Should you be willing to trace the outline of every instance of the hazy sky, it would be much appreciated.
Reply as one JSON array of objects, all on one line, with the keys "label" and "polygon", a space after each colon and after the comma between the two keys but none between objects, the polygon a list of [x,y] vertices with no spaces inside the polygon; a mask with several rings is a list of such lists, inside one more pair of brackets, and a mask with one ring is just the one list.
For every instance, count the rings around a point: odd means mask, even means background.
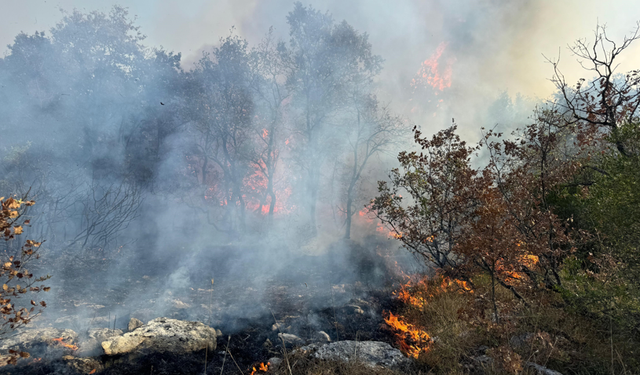
[{"label": "hazy sky", "polygon": [[[561,52],[563,69],[571,80],[579,78],[579,68],[565,46],[578,38],[591,38],[597,22],[608,25],[612,38],[618,38],[629,33],[640,18],[640,1],[636,0],[530,0],[317,0],[309,3],[318,9],[330,11],[336,20],[346,20],[358,30],[369,33],[375,52],[385,58],[385,70],[381,79],[386,83],[385,99],[401,103],[409,101],[409,85],[424,61],[432,56],[443,42],[447,47],[439,63],[441,75],[446,68],[451,72],[451,91],[456,93],[455,113],[464,112],[464,98],[494,96],[505,89],[511,94],[520,93],[532,97],[546,97],[554,90],[549,80],[552,70],[541,55],[556,56]],[[3,53],[7,53],[6,47],[19,32],[47,31],[61,19],[60,9],[89,11],[96,10],[107,11],[115,3],[128,8],[147,37],[146,44],[182,53],[185,66],[197,59],[202,49],[213,45],[233,27],[253,44],[273,25],[284,39],[287,32],[285,16],[292,7],[293,0],[182,0],[178,1],[144,0],[0,0],[0,43]],[[626,54],[621,71],[631,61],[640,62],[640,41]]]}]

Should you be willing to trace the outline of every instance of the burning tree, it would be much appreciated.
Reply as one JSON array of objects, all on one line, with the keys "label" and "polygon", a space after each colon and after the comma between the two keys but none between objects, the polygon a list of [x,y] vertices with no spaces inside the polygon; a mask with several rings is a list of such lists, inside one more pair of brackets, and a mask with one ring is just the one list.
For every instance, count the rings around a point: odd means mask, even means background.
[{"label": "burning tree", "polygon": [[[3,240],[4,251],[0,256],[2,263],[0,270],[0,279],[3,284],[0,293],[0,314],[3,320],[0,330],[0,338],[5,337],[13,331],[31,322],[33,318],[41,312],[35,309],[47,307],[44,301],[37,302],[31,299],[28,306],[21,306],[19,299],[27,293],[37,293],[41,291],[49,291],[49,287],[37,284],[49,279],[49,276],[41,277],[35,277],[26,267],[40,256],[38,251],[42,243],[31,240],[26,240],[25,244],[17,247],[14,241],[24,230],[30,224],[30,220],[24,218],[27,207],[34,205],[35,201],[27,199],[26,194],[22,199],[8,198],[9,199],[0,198],[0,235]],[[29,357],[29,353],[12,351],[2,360],[14,365],[19,357]]]},{"label": "burning tree", "polygon": [[286,85],[286,79],[291,73],[292,64],[290,54],[283,42],[274,42],[272,28],[258,47],[252,50],[250,64],[252,72],[252,78],[251,89],[253,90],[256,109],[253,128],[255,141],[251,156],[251,162],[257,175],[263,182],[259,193],[257,209],[266,214],[271,222],[278,205],[278,196],[275,184],[285,176],[277,176],[284,149],[288,143],[289,129],[287,129],[288,115],[287,109],[292,97]]},{"label": "burning tree", "polygon": [[[548,196],[570,182],[577,170],[576,163],[564,159],[560,153],[565,140],[560,129],[542,116],[540,121],[525,128],[521,139],[500,141],[501,135],[489,131],[478,147],[469,147],[455,133],[455,126],[439,132],[429,140],[422,138],[420,131],[414,129],[415,142],[422,147],[422,152],[400,153],[399,160],[403,170],[395,169],[391,175],[391,186],[386,182],[379,182],[380,195],[373,200],[372,208],[383,222],[391,227],[407,248],[424,259],[429,266],[434,266],[453,277],[468,281],[478,274],[487,274],[490,279],[490,293],[495,322],[500,320],[495,298],[497,285],[504,287],[520,300],[527,304],[523,291],[541,285],[551,288],[560,285],[559,266],[571,249],[571,239],[563,221],[556,215],[548,201]],[[471,157],[481,146],[490,154],[487,166],[477,169],[471,168]],[[408,194],[408,198],[403,198],[401,193]]]},{"label": "burning tree", "polygon": [[239,37],[232,35],[222,40],[221,46],[215,49],[212,56],[206,55],[201,59],[192,75],[193,81],[193,89],[189,112],[196,135],[197,150],[196,155],[199,166],[198,177],[205,191],[202,195],[203,200],[211,199],[215,205],[224,208],[222,219],[224,226],[215,224],[217,228],[232,233],[241,233],[245,223],[246,197],[243,184],[249,170],[250,136],[254,106],[249,86],[250,79],[249,58],[247,51],[247,42]]}]

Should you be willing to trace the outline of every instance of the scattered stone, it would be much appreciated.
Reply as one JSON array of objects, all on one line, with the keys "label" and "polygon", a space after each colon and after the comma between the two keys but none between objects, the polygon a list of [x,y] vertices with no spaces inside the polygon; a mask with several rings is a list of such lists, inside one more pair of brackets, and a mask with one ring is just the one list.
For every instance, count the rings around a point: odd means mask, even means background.
[{"label": "scattered stone", "polygon": [[222,333],[220,329],[215,329],[216,335],[218,337],[222,337]]},{"label": "scattered stone", "polygon": [[309,345],[301,348],[301,350],[308,351],[312,351],[314,357],[325,360],[339,360],[347,362],[354,361],[359,361],[370,367],[380,367],[392,369],[403,369],[411,365],[411,360],[404,356],[401,351],[392,347],[387,343],[375,341],[349,341],[340,341],[320,346],[316,344]]},{"label": "scattered stone", "polygon": [[131,318],[128,324],[128,332],[131,332],[140,327],[143,326],[144,323],[140,320],[135,318]]},{"label": "scattered stone", "polygon": [[278,336],[281,341],[284,341],[285,344],[296,345],[302,345],[304,344],[304,340],[303,340],[299,337],[295,335],[286,333],[279,333]]},{"label": "scattered stone", "polygon": [[277,357],[273,357],[268,360],[268,363],[270,363],[270,369],[276,370],[274,369],[276,369],[281,365],[283,361],[281,358]]},{"label": "scattered stone", "polygon": [[359,306],[354,304],[348,304],[350,305],[346,305],[346,307],[350,308],[352,313],[360,315],[362,315],[364,314],[364,310]]},{"label": "scattered stone", "polygon": [[114,337],[102,342],[102,347],[107,355],[112,355],[128,353],[136,351],[150,351],[159,352],[186,353],[204,349],[206,346],[211,351],[216,350],[216,330],[199,322],[194,322],[184,321],[166,318],[156,318],[133,331],[120,336]]},{"label": "scattered stone", "polygon": [[313,341],[320,344],[325,344],[331,342],[330,336],[325,332],[323,331],[318,331],[314,334],[313,339]]},{"label": "scattered stone", "polygon": [[116,330],[105,328],[98,329],[92,329],[87,332],[86,338],[80,340],[78,353],[77,351],[76,355],[80,357],[85,357],[96,356],[102,354],[102,348],[101,343],[113,337],[119,336],[123,334],[122,330]]},{"label": "scattered stone", "polygon": [[0,341],[0,350],[6,350],[10,349],[17,350],[27,350],[35,346],[43,344],[52,346],[57,344],[53,340],[54,338],[61,339],[67,344],[71,344],[75,342],[78,336],[73,330],[67,329],[45,328],[40,328],[38,329],[26,329],[17,334],[18,335],[8,337]]},{"label": "scattered stone", "polygon": [[94,358],[79,358],[72,356],[63,356],[62,358],[65,363],[72,369],[81,374],[90,374],[102,371],[104,369],[104,365],[98,360]]},{"label": "scattered stone", "polygon": [[562,375],[561,373],[547,368],[538,364],[530,362],[525,362],[526,366],[534,369],[535,370],[537,375]]}]

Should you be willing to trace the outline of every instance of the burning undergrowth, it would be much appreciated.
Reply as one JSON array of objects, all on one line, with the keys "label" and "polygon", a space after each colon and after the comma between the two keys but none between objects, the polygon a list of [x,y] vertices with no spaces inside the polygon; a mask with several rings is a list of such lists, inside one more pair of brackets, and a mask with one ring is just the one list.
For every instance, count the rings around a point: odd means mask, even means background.
[{"label": "burning undergrowth", "polygon": [[[224,247],[219,249],[208,249],[209,259],[201,252],[171,265],[151,263],[144,267],[138,266],[139,273],[122,284],[100,286],[88,282],[84,288],[58,290],[57,298],[49,312],[33,325],[35,329],[51,326],[48,340],[27,337],[12,345],[22,346],[32,354],[32,358],[20,361],[16,371],[28,369],[34,373],[64,373],[73,367],[79,373],[138,373],[146,373],[153,367],[157,373],[178,373],[182,371],[202,371],[205,356],[209,369],[221,369],[225,360],[228,373],[237,373],[236,362],[243,370],[260,372],[271,357],[282,357],[284,351],[310,343],[325,343],[346,340],[394,342],[391,332],[385,328],[383,311],[397,310],[399,301],[391,294],[398,280],[396,264],[406,262],[405,257],[387,248],[389,239],[376,239],[367,244],[358,244],[353,241],[338,241],[328,248],[324,254],[291,257],[276,268],[264,268],[265,258],[246,249]],[[216,352],[209,353],[205,350],[182,356],[163,355],[150,351],[143,354],[106,356],[96,343],[127,331],[132,317],[147,322],[160,316],[204,323],[219,330]],[[11,368],[4,368],[1,373],[12,373]],[[229,257],[218,257],[223,250]]]}]

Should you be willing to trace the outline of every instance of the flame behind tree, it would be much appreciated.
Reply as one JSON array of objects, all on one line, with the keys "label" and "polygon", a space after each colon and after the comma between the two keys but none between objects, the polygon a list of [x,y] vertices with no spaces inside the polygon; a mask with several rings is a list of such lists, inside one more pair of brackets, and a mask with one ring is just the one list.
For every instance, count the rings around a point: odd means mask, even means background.
[{"label": "flame behind tree", "polygon": [[[424,259],[426,263],[443,269],[456,267],[460,263],[460,259],[454,256],[454,246],[461,240],[463,224],[477,204],[472,186],[477,173],[470,165],[470,158],[477,148],[467,146],[455,132],[457,127],[453,126],[434,135],[431,140],[424,139],[418,129],[414,127],[414,141],[423,148],[421,152],[401,152],[398,157],[402,169],[392,169],[390,183],[383,181],[379,182],[379,194],[372,202],[372,212],[396,233],[403,233],[398,238],[407,249]],[[410,199],[411,203],[407,205],[403,194]]]},{"label": "flame behind tree", "polygon": [[240,233],[244,230],[246,202],[243,183],[250,166],[245,149],[249,147],[253,106],[253,102],[249,88],[250,72],[246,41],[235,34],[221,40],[221,46],[215,49],[212,56],[206,55],[199,61],[192,74],[191,87],[192,102],[186,110],[187,114],[194,122],[199,167],[198,172],[200,182],[207,190],[214,185],[218,203],[214,206],[223,207],[222,220],[226,224],[217,228],[232,234]]},{"label": "flame behind tree", "polygon": [[347,172],[344,211],[346,216],[344,237],[348,240],[351,236],[352,218],[357,212],[356,208],[357,196],[356,191],[364,171],[372,157],[387,150],[396,145],[403,139],[407,129],[399,117],[392,115],[389,109],[385,107],[381,107],[377,99],[373,96],[360,97],[356,92],[352,96],[355,119],[353,128],[349,138],[349,143],[351,154],[344,166]]},{"label": "flame behind tree", "polygon": [[275,212],[284,210],[287,204],[281,200],[287,198],[281,194],[288,188],[278,189],[278,182],[283,179],[281,168],[282,153],[288,145],[287,132],[286,128],[288,124],[287,111],[291,96],[286,84],[286,77],[291,74],[290,54],[283,43],[274,42],[273,29],[270,29],[268,34],[258,46],[252,50],[250,64],[253,78],[250,87],[254,94],[256,113],[254,117],[255,123],[253,127],[255,135],[256,145],[251,153],[251,158],[255,173],[254,174],[264,182],[260,184],[263,190],[259,194],[257,207],[263,214],[267,214],[271,223]]},{"label": "flame behind tree", "polygon": [[[5,337],[13,331],[28,323],[41,312],[41,308],[47,307],[44,301],[37,302],[32,300],[25,306],[20,306],[20,298],[29,293],[37,293],[41,291],[49,291],[49,287],[37,284],[46,281],[50,276],[36,277],[26,268],[32,261],[39,259],[39,249],[42,243],[27,239],[23,246],[16,246],[17,237],[23,233],[25,227],[29,226],[29,220],[24,219],[26,208],[35,204],[34,200],[28,200],[26,195],[21,199],[0,197],[0,235],[4,249],[1,259],[0,278],[2,285],[0,292],[0,314],[3,320],[0,331],[0,338]],[[8,356],[2,360],[14,365],[19,357],[28,358],[29,354],[24,352],[10,351]]]},{"label": "flame behind tree", "polygon": [[441,42],[431,57],[423,62],[415,78],[412,80],[411,85],[414,90],[423,87],[429,86],[434,89],[436,94],[451,86],[452,68],[455,59],[451,58],[443,62],[442,57],[449,43]]},{"label": "flame behind tree", "polygon": [[[373,54],[371,45],[366,34],[360,33],[346,22],[335,23],[328,13],[324,14],[310,6],[306,7],[297,1],[287,18],[291,30],[290,48],[293,67],[287,81],[293,95],[292,102],[295,131],[298,135],[299,140],[293,149],[300,168],[304,171],[305,199],[305,212],[308,216],[308,237],[317,236],[317,206],[321,184],[322,170],[331,155],[340,154],[342,150],[335,146],[342,145],[349,132],[339,127],[331,126],[335,123],[345,124],[340,117],[342,112],[351,105],[350,97],[352,93],[368,87],[375,76],[380,72],[382,65],[381,57]],[[366,97],[358,95],[358,99]],[[351,120],[348,125],[355,123]]]}]

